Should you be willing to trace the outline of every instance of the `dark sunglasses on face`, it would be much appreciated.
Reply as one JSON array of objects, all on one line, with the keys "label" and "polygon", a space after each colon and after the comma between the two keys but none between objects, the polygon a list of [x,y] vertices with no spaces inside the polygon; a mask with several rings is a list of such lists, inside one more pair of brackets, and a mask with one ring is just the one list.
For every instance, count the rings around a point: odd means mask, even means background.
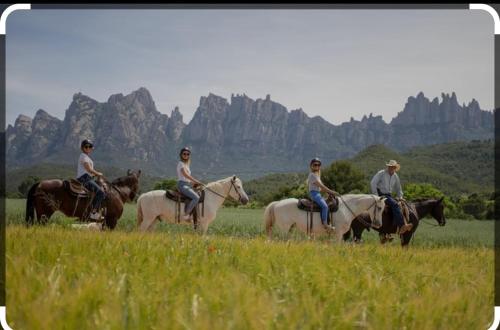
[{"label": "dark sunglasses on face", "polygon": [[188,156],[191,154],[189,153],[182,153],[183,156]]},{"label": "dark sunglasses on face", "polygon": [[90,148],[91,149],[94,147],[90,145],[85,145],[84,148],[86,149]]},{"label": "dark sunglasses on face", "polygon": [[322,165],[318,163],[314,163],[313,165],[312,163],[312,167],[318,167]]}]

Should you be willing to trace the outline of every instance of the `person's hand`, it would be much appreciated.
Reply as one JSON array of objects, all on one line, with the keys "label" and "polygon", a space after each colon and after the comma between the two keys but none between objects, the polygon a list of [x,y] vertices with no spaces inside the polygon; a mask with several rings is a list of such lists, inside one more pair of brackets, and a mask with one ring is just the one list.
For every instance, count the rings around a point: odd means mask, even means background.
[{"label": "person's hand", "polygon": [[101,172],[96,171],[95,174],[96,176],[101,177],[103,176],[103,173]]}]

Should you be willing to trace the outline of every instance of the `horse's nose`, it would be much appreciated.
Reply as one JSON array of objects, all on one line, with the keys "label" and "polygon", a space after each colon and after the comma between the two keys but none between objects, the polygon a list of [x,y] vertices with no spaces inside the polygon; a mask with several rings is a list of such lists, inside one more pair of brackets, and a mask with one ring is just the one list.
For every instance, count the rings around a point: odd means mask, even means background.
[{"label": "horse's nose", "polygon": [[240,204],[246,205],[249,201],[248,197],[241,197],[240,202],[242,203]]}]

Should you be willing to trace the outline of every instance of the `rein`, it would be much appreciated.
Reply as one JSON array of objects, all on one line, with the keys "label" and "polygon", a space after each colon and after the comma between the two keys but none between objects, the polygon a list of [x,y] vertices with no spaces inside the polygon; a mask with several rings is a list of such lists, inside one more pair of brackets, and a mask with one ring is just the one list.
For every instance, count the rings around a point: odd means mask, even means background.
[{"label": "rein", "polygon": [[110,183],[109,185],[117,191],[121,198],[125,201],[127,201],[129,199],[128,196],[125,196],[124,193],[121,192],[114,184]]},{"label": "rein", "polygon": [[[342,196],[343,195],[339,195],[340,198],[344,204],[354,217],[356,218],[356,215],[345,201]],[[374,201],[365,211],[371,210],[370,209],[374,206],[375,206],[377,202],[375,198],[374,197]],[[364,224],[369,226],[372,227],[372,224],[368,224],[366,221]],[[359,222],[362,222],[363,224],[364,220],[363,220]],[[377,214],[374,214],[374,218],[376,215]],[[376,213],[376,210],[375,211]]]},{"label": "rein", "polygon": [[234,181],[235,180],[231,179],[231,185],[228,191],[225,196],[215,191],[207,186],[203,185],[205,189],[224,199],[226,199],[228,196],[234,200],[238,202],[238,201],[231,197],[229,194],[231,190],[234,187],[234,188],[237,193],[241,201],[241,195],[238,191],[234,185]]}]

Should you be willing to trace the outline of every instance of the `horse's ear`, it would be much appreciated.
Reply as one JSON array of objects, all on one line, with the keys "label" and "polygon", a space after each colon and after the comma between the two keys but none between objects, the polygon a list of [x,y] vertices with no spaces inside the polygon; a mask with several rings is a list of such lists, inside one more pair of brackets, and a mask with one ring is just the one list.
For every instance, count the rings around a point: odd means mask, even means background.
[{"label": "horse's ear", "polygon": [[443,202],[444,198],[444,196],[442,197],[438,200],[438,204],[439,203]]},{"label": "horse's ear", "polygon": [[232,180],[235,181],[236,179],[236,175],[233,175],[233,176]]},{"label": "horse's ear", "polygon": [[129,168],[127,171],[127,176],[129,176],[131,172],[131,171]]},{"label": "horse's ear", "polygon": [[139,177],[141,173],[141,172],[140,168],[137,173],[137,177]]}]

